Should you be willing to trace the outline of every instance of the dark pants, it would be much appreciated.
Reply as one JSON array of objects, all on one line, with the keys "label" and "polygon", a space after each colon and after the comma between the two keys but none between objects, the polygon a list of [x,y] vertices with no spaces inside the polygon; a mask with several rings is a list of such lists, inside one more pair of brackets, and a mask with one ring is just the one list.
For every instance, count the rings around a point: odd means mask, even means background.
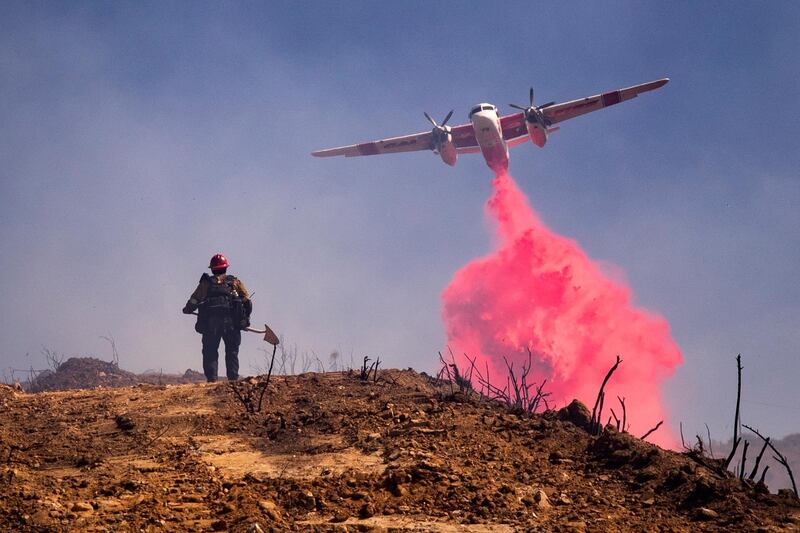
[{"label": "dark pants", "polygon": [[225,355],[226,373],[229,380],[237,380],[239,367],[238,354],[241,338],[241,331],[237,329],[229,329],[227,330],[218,330],[202,334],[202,345],[203,365],[205,376],[209,382],[216,381],[218,374],[218,350],[221,340],[224,340],[225,346]]}]

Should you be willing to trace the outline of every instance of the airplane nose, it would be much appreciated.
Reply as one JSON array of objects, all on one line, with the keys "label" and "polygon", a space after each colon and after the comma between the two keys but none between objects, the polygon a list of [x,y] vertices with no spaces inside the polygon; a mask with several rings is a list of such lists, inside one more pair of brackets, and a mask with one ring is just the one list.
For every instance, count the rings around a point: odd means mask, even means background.
[{"label": "airplane nose", "polygon": [[496,116],[488,111],[483,111],[473,115],[472,120],[474,128],[486,131],[487,128],[493,128]]}]

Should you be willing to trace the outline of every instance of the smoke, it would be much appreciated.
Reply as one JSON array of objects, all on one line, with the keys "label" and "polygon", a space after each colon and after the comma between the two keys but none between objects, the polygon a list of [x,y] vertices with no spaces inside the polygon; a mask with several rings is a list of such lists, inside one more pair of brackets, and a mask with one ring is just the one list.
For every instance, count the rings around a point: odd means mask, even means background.
[{"label": "smoke", "polygon": [[[545,389],[559,406],[577,397],[591,408],[602,380],[618,354],[623,361],[606,387],[606,419],[611,406],[621,418],[617,396],[625,398],[631,433],[640,436],[667,416],[661,395],[661,385],[682,361],[681,352],[671,336],[668,323],[661,317],[633,305],[631,291],[624,283],[611,279],[584,253],[576,242],[553,233],[542,223],[510,176],[499,173],[492,182],[493,194],[486,206],[487,217],[494,222],[497,242],[491,254],[472,261],[457,272],[443,293],[443,314],[449,346],[457,356],[459,366],[468,363],[463,354],[476,357],[482,373],[488,367],[492,384],[505,385],[507,372],[503,356],[518,369],[528,359],[528,349],[533,353],[533,376],[535,381],[548,380]],[[648,439],[665,446],[675,445],[675,437],[663,426]]]}]

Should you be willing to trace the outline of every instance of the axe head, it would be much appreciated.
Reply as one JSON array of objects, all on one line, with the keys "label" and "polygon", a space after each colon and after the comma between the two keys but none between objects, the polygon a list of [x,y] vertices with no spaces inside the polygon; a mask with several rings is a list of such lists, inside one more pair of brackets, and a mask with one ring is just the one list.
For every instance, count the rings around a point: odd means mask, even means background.
[{"label": "axe head", "polygon": [[265,341],[274,346],[277,346],[280,342],[277,336],[266,323],[264,326],[265,329],[264,334],[264,341]]}]

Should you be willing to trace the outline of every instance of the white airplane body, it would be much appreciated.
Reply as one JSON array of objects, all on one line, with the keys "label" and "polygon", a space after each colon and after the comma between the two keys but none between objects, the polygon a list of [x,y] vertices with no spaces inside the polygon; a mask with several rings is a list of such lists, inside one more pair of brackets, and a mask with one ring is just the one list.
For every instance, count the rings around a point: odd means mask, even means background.
[{"label": "white airplane body", "polygon": [[488,103],[477,104],[469,113],[469,123],[453,127],[445,126],[453,112],[451,111],[440,125],[425,114],[434,127],[431,131],[312,152],[312,156],[321,157],[343,156],[348,157],[426,150],[430,150],[439,155],[446,164],[454,167],[459,153],[481,153],[489,167],[496,172],[507,171],[509,159],[509,148],[530,141],[543,148],[550,133],[559,129],[557,123],[634,98],[639,94],[659,88],[668,83],[669,79],[665,78],[646,83],[559,104],[552,102],[536,107],[533,103],[533,88],[530,92],[530,105],[526,107],[511,105],[522,111],[500,117],[497,107]]}]

